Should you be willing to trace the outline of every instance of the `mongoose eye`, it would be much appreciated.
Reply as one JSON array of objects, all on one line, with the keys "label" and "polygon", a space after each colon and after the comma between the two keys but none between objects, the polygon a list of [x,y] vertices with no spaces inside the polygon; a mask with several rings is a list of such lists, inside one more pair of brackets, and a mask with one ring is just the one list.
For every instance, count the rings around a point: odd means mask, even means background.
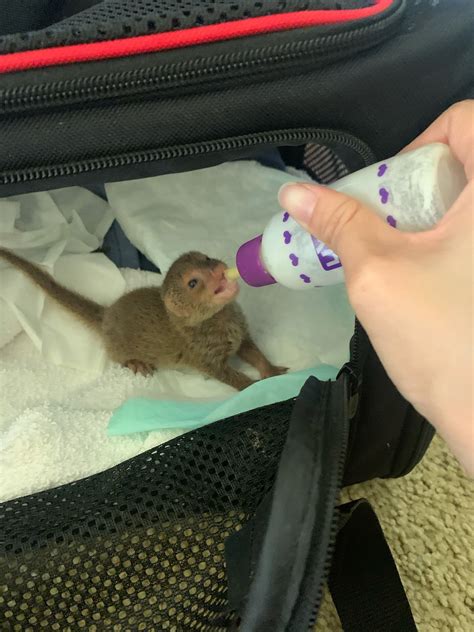
[{"label": "mongoose eye", "polygon": [[198,280],[196,279],[191,279],[188,283],[189,288],[194,289],[198,283]]}]

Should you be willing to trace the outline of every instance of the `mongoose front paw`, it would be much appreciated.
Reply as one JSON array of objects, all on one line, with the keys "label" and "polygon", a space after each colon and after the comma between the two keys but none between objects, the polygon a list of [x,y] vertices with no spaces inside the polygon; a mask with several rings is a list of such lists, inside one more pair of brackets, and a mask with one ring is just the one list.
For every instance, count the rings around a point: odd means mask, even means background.
[{"label": "mongoose front paw", "polygon": [[289,370],[288,367],[278,366],[271,365],[268,369],[264,371],[262,375],[262,379],[264,379],[284,374]]},{"label": "mongoose front paw", "polygon": [[152,375],[155,371],[156,367],[150,364],[143,362],[139,360],[129,360],[123,364],[124,367],[129,369],[136,374],[140,374],[146,376]]}]

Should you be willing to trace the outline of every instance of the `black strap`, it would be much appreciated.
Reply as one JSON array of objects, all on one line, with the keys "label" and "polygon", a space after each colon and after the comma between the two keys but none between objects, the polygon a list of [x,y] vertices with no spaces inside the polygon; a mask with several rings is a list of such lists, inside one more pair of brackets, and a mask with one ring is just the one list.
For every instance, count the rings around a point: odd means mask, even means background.
[{"label": "black strap", "polygon": [[329,578],[329,588],[341,621],[344,632],[416,632],[416,627],[407,597],[400,579],[397,568],[376,515],[369,503],[362,499],[339,507],[341,514],[341,525],[336,540],[336,545]]}]

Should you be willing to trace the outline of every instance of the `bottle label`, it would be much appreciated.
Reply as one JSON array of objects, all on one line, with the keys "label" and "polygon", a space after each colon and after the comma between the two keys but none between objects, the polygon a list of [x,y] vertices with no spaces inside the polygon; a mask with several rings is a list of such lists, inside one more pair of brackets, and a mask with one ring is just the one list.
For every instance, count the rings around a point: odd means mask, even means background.
[{"label": "bottle label", "polygon": [[312,237],[313,246],[314,246],[316,254],[322,267],[326,271],[330,271],[342,267],[340,260],[336,254],[331,250],[322,242],[316,238]]}]

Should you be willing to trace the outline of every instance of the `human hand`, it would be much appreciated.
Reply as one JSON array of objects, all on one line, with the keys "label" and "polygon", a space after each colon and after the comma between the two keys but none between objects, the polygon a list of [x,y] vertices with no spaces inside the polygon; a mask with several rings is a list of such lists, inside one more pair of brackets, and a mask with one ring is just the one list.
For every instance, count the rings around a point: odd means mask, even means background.
[{"label": "human hand", "polygon": [[474,168],[474,100],[457,103],[444,113],[404,151],[435,142],[445,142],[464,166],[468,181],[467,186],[441,221],[433,229],[419,233],[403,233],[392,229],[372,211],[350,197],[322,186],[307,184],[286,185],[280,192],[280,203],[298,222],[337,253],[343,264],[348,292],[351,303],[389,375],[403,396],[436,427],[470,475],[474,475],[473,350],[473,244]]}]

